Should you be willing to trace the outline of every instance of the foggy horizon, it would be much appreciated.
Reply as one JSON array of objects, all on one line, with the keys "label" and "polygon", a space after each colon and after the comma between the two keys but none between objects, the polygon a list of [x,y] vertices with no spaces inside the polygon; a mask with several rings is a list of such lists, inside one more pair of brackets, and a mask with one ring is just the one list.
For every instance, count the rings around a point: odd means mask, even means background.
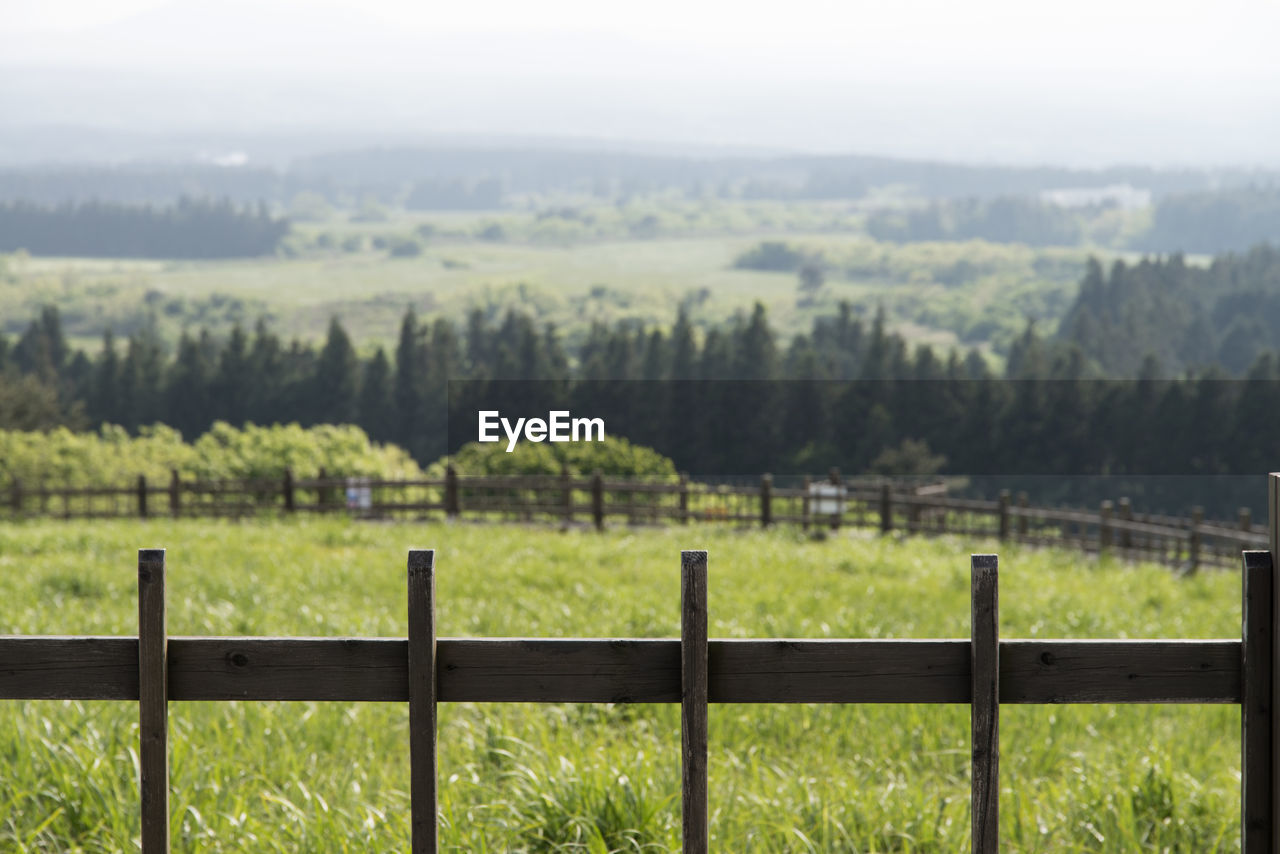
[{"label": "foggy horizon", "polygon": [[[485,11],[423,9],[387,0],[362,11],[349,4],[239,3],[63,0],[17,11],[0,23],[0,36],[9,43],[0,64],[0,125],[21,132],[59,127],[131,132],[140,138],[196,134],[266,137],[291,134],[352,135],[370,143],[469,138],[496,144],[593,146],[734,154],[849,154],[1020,166],[1270,167],[1280,163],[1271,139],[1280,138],[1280,67],[1265,42],[1280,9],[1258,2],[1238,2],[1206,17],[1189,4],[1133,3],[1121,10],[1092,2],[1066,18],[1000,1],[960,11],[929,1],[885,9],[851,9],[812,2],[793,4],[784,18],[712,3],[688,10],[669,3],[628,19],[586,4],[563,2],[535,13],[510,3]],[[36,145],[48,158],[59,159],[58,151]],[[34,162],[11,150],[10,162]]]}]

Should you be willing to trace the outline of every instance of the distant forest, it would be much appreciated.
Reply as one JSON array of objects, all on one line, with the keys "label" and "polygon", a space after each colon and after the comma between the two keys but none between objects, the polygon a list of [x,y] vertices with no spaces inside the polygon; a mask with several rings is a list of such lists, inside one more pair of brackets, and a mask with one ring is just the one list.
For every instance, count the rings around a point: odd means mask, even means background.
[{"label": "distant forest", "polygon": [[1107,273],[1096,260],[1090,260],[1076,300],[1059,324],[1058,342],[1079,347],[1105,376],[1177,375],[1190,368],[1202,368],[1215,363],[1231,376],[1244,376],[1260,355],[1280,343],[1280,248],[1262,245],[1242,255],[1230,254],[1217,257],[1208,267],[1189,266],[1180,255],[1144,260],[1132,265],[1117,261]]},{"label": "distant forest", "polygon": [[[761,306],[727,326],[698,334],[683,315],[668,332],[625,323],[595,326],[578,354],[567,353],[555,331],[513,311],[496,320],[474,312],[461,328],[443,318],[424,324],[410,311],[404,316],[397,348],[362,358],[336,318],[321,347],[282,340],[261,322],[251,334],[238,328],[222,341],[205,332],[183,336],[172,356],[147,329],[120,344],[109,333],[97,358],[67,347],[56,310],[46,309],[17,341],[0,341],[0,426],[40,428],[63,422],[82,427],[109,421],[131,429],[161,421],[194,438],[219,419],[233,423],[355,423],[375,438],[398,443],[424,464],[474,438],[475,407],[498,399],[505,410],[534,416],[553,404],[606,419],[626,439],[653,447],[693,472],[823,471],[832,464],[848,471],[1073,474],[1221,474],[1266,471],[1280,454],[1280,358],[1262,351],[1241,382],[1223,382],[1225,374],[1210,368],[1174,382],[1150,376],[1128,381],[1094,382],[1080,347],[1043,340],[1030,327],[1013,348],[1004,380],[992,375],[978,353],[939,355],[927,345],[914,348],[885,328],[883,314],[866,324],[845,307],[785,344],[778,341]],[[459,380],[452,399],[446,404],[447,382]]]},{"label": "distant forest", "polygon": [[273,217],[263,204],[255,210],[239,210],[229,201],[218,202],[183,198],[175,205],[164,207],[132,205],[92,201],[49,206],[26,202],[0,203],[0,252],[23,250],[39,255],[139,258],[205,259],[273,255],[289,228],[288,221]]}]

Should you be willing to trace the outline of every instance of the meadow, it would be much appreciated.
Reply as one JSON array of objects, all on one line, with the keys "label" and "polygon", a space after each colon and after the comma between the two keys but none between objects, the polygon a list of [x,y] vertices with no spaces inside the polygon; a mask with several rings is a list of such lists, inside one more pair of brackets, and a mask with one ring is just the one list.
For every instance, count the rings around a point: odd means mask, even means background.
[{"label": "meadow", "polygon": [[[943,347],[978,346],[999,353],[1033,316],[1047,334],[1074,298],[1090,250],[1082,248],[1037,249],[979,241],[901,244],[873,240],[861,229],[863,215],[849,203],[667,203],[618,209],[612,206],[460,214],[395,212],[374,223],[331,211],[327,219],[298,223],[279,257],[223,261],[177,261],[33,258],[17,255],[0,258],[0,313],[10,333],[18,333],[43,304],[58,305],[73,343],[96,351],[105,325],[125,337],[154,314],[164,337],[175,341],[180,329],[205,326],[222,335],[237,321],[248,327],[263,316],[284,336],[320,340],[331,317],[337,314],[358,343],[393,345],[404,310],[411,305],[420,316],[444,315],[458,322],[476,307],[494,317],[513,307],[555,324],[573,347],[594,321],[634,320],[649,325],[669,326],[682,303],[696,323],[714,326],[763,302],[776,329],[785,336],[809,331],[814,317],[831,315],[844,300],[866,317],[883,305],[894,328],[913,340]],[[738,269],[734,260],[763,241],[784,241],[825,260],[825,285],[815,294],[800,294],[795,272]],[[414,254],[399,257],[390,247],[413,240]]]},{"label": "meadow", "polygon": [[[439,636],[679,636],[679,551],[708,548],[711,637],[968,637],[969,552],[996,550],[996,543],[958,538],[902,539],[847,533],[818,542],[789,531],[738,532],[710,527],[596,533],[495,525],[379,523],[311,519],[233,523],[161,520],[75,525],[33,521],[0,527],[0,633],[135,634],[137,547],[167,546],[170,635],[405,636],[405,552],[411,547],[437,548],[437,615]],[[714,706],[710,713],[711,848],[731,852],[954,852],[968,849],[969,709],[958,706]],[[441,848],[474,852],[658,852],[679,850],[679,708],[674,705],[443,705],[439,712]],[[409,837],[406,704],[224,702],[171,705],[172,822],[175,851],[335,851],[404,850]],[[1005,706],[1002,710],[1001,850],[1021,852],[1239,850],[1240,715],[1237,706]],[[0,702],[0,851],[130,851],[137,833],[137,706],[126,702]],[[1240,633],[1239,573],[1206,573],[1184,579],[1156,566],[1129,566],[1067,552],[1006,548],[1001,555],[1000,631],[1003,637],[1234,638]]]}]

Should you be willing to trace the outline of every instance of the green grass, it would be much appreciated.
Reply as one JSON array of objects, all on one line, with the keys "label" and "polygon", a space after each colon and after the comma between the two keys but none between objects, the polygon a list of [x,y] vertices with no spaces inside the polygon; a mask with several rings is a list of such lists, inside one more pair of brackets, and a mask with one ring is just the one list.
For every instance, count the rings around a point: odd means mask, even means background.
[{"label": "green grass", "polygon": [[[437,626],[440,636],[678,636],[679,550],[708,548],[711,637],[968,637],[969,551],[993,550],[994,544],[954,538],[900,541],[852,534],[814,543],[793,532],[743,533],[707,527],[597,534],[498,525],[364,524],[341,520],[231,523],[154,521],[82,525],[46,522],[0,526],[0,633],[135,633],[137,547],[167,546],[171,634],[405,635],[405,553],[412,546],[437,548]],[[736,852],[956,852],[968,848],[968,706],[715,706],[711,708],[710,792],[712,849]],[[443,705],[439,714],[441,837],[445,851],[678,851],[680,713],[676,705]],[[403,851],[408,839],[407,707],[402,704],[175,703],[171,707],[172,818],[175,851]],[[1103,706],[1006,706],[1002,711],[1001,850],[1025,852],[1152,850],[1203,852],[1239,849],[1239,712],[1236,706]],[[0,713],[0,851],[120,851],[137,846],[135,703],[3,702]],[[1008,637],[1239,637],[1239,575],[1219,572],[1181,579],[1158,567],[1098,563],[1071,553],[1004,549],[1001,570],[1001,635]]]}]

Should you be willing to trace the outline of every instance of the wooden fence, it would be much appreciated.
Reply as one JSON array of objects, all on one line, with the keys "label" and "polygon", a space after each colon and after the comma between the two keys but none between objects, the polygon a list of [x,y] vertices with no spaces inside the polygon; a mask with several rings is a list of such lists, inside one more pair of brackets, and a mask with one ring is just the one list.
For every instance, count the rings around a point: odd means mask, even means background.
[{"label": "wooden fence", "polygon": [[1275,714],[1277,645],[1276,523],[1280,515],[1280,474],[1269,481],[1270,550],[1242,553],[1242,635],[1227,640],[1017,640],[998,637],[997,556],[971,556],[971,637],[945,640],[708,640],[708,553],[688,550],[681,554],[681,635],[679,639],[436,638],[434,601],[434,550],[410,550],[407,564],[408,638],[339,638],[167,637],[165,614],[165,550],[145,548],[138,553],[139,629],[137,637],[0,637],[0,699],[130,700],[139,704],[142,849],[145,854],[169,851],[168,702],[233,700],[388,701],[409,703],[411,851],[437,851],[436,705],[441,702],[680,703],[682,708],[682,831],[684,852],[706,854],[709,843],[707,777],[708,703],[950,703],[971,705],[972,772],[971,803],[973,851],[983,854],[999,851],[999,708],[1009,703],[1231,703],[1242,707],[1241,842],[1245,854],[1280,851],[1277,799],[1280,795],[1280,735]]},{"label": "wooden fence", "polygon": [[110,487],[60,487],[12,482],[0,507],[0,518],[240,517],[263,514],[349,514],[364,518],[421,518],[436,515],[448,518],[537,520],[569,525],[585,522],[602,529],[611,520],[642,524],[705,522],[745,525],[795,525],[814,530],[848,527],[917,534],[958,534],[1036,545],[1056,545],[1112,554],[1131,560],[1151,560],[1193,571],[1203,566],[1232,567],[1242,550],[1266,547],[1267,532],[1255,529],[1247,509],[1233,522],[1206,521],[1198,510],[1189,518],[1134,514],[1128,499],[1103,502],[1098,509],[1030,507],[1025,494],[1002,493],[997,500],[974,500],[947,495],[945,483],[912,486],[907,483],[858,479],[845,483],[835,471],[825,478],[806,478],[796,486],[778,487],[767,474],[751,482],[710,486],[681,477],[677,479],[607,478],[598,473],[591,476],[461,476],[451,468],[442,477],[402,480],[337,477],[295,478],[288,471],[279,479],[184,481],[174,472],[168,484],[152,484],[140,475],[133,484]]}]

